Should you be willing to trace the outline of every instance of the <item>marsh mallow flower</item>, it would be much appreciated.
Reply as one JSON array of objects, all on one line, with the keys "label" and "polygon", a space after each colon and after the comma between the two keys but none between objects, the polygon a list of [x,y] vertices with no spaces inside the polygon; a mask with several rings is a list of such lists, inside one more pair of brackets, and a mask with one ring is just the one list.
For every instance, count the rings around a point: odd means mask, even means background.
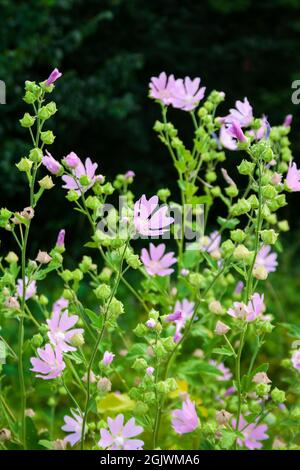
[{"label": "marsh mallow flower", "polygon": [[131,418],[124,426],[124,414],[118,414],[115,419],[108,417],[107,420],[108,425],[108,429],[100,428],[100,435],[101,439],[98,443],[99,447],[110,450],[142,450],[144,443],[141,439],[131,439],[134,438],[143,432],[143,427],[135,424],[135,418]]},{"label": "marsh mallow flower", "polygon": [[107,366],[111,364],[112,363],[115,356],[116,355],[111,352],[107,351],[106,350],[103,356],[102,363],[105,366]]},{"label": "marsh mallow flower", "polygon": [[[37,288],[36,287],[36,282],[37,281],[33,280],[29,282],[29,280],[27,276],[25,276],[25,300],[27,300],[34,296],[36,293]],[[17,282],[17,288],[16,288],[18,296],[21,298],[23,297],[23,281],[22,279],[18,279]]]},{"label": "marsh mallow flower", "polygon": [[63,229],[61,229],[58,234],[56,244],[57,247],[64,247],[65,239],[65,230]]},{"label": "marsh mallow flower", "polygon": [[50,173],[54,175],[58,175],[60,172],[62,168],[61,164],[51,155],[51,153],[46,150],[46,154],[42,159],[42,163],[47,169]]},{"label": "marsh mallow flower", "polygon": [[214,257],[219,257],[220,253],[219,249],[220,251],[221,236],[218,231],[213,231],[209,236],[205,237],[204,238],[202,242],[202,250],[205,251],[210,254]]},{"label": "marsh mallow flower", "polygon": [[299,192],[300,190],[300,171],[297,167],[296,163],[295,162],[291,162],[289,163],[288,172],[286,178],[286,184],[289,189],[294,192]]},{"label": "marsh mallow flower", "polygon": [[[270,437],[266,433],[268,426],[265,424],[247,423],[246,419],[241,415],[238,428],[244,437],[242,439],[238,437],[237,441],[238,445],[242,447],[243,446],[247,447],[249,450],[260,449],[264,446],[260,441],[268,439]],[[236,428],[236,421],[234,418],[232,421],[233,428]]]},{"label": "marsh mallow flower", "polygon": [[263,245],[257,254],[254,267],[255,269],[261,267],[262,267],[268,272],[266,273],[275,272],[276,268],[278,264],[277,259],[277,254],[273,252],[271,252],[271,247],[268,245]]},{"label": "marsh mallow flower", "polygon": [[299,371],[300,373],[300,350],[295,350],[292,356],[292,363],[293,367]]},{"label": "marsh mallow flower", "polygon": [[177,262],[176,258],[174,256],[174,252],[165,253],[166,245],[163,243],[156,246],[150,242],[150,250],[148,251],[143,247],[141,254],[141,259],[147,272],[152,276],[157,275],[162,277],[169,275],[175,271],[170,267]]},{"label": "marsh mallow flower", "polygon": [[65,424],[61,427],[62,430],[70,434],[64,438],[64,442],[69,442],[72,447],[81,440],[82,427],[83,423],[83,418],[78,410],[75,411],[71,409],[71,411],[72,417],[68,415],[64,416],[64,420]]},{"label": "marsh mallow flower", "polygon": [[30,371],[37,372],[36,377],[45,380],[53,379],[59,377],[65,368],[65,364],[63,360],[62,351],[57,347],[53,348],[50,344],[46,344],[44,349],[38,347],[37,351],[39,358],[35,357],[31,358],[30,361],[33,367]]},{"label": "marsh mallow flower", "polygon": [[174,430],[177,434],[184,434],[192,432],[198,427],[199,423],[199,419],[196,412],[195,403],[191,401],[189,397],[183,402],[181,409],[177,409],[172,412],[172,426]]},{"label": "marsh mallow flower", "polygon": [[244,101],[237,100],[235,104],[235,108],[231,108],[230,111],[229,115],[222,119],[227,123],[231,123],[234,121],[238,123],[241,127],[246,127],[250,125],[253,119],[253,110],[247,98],[245,96]]},{"label": "marsh mallow flower", "polygon": [[232,374],[229,368],[227,368],[223,362],[218,363],[216,360],[211,360],[210,359],[209,364],[217,368],[220,373],[217,377],[217,380],[220,381],[227,381],[231,379],[232,378]]},{"label": "marsh mallow flower", "polygon": [[176,343],[179,342],[182,336],[181,332],[185,325],[186,321],[192,317],[194,312],[195,303],[190,301],[186,299],[181,300],[183,301],[176,301],[173,314],[167,316],[167,321],[174,321],[176,326],[176,331],[174,336],[174,340]]},{"label": "marsh mallow flower", "polygon": [[75,152],[71,151],[64,159],[64,161],[67,166],[72,169],[75,169],[80,162],[80,159]]},{"label": "marsh mallow flower", "polygon": [[[92,163],[91,159],[87,158],[84,164],[79,158],[79,161],[75,168],[72,170],[73,176],[67,175],[63,175],[62,178],[65,184],[62,188],[70,190],[75,190],[79,194],[85,192],[93,186],[96,182],[96,181],[100,180],[104,177],[101,175],[96,176],[95,174],[98,167],[98,163]],[[81,177],[86,177],[89,183],[90,184],[84,185],[80,182]]]},{"label": "marsh mallow flower", "polygon": [[46,81],[46,86],[49,86],[53,84],[56,80],[62,76],[62,74],[56,67],[51,73]]},{"label": "marsh mallow flower", "polygon": [[156,236],[161,235],[168,231],[170,225],[174,222],[173,218],[167,215],[168,210],[167,206],[163,206],[158,209],[158,205],[159,200],[157,196],[152,196],[148,201],[145,195],[141,195],[143,196],[134,204],[134,224],[137,232],[142,235],[147,236]]},{"label": "marsh mallow flower", "polygon": [[155,99],[159,101],[163,104],[167,106],[171,104],[172,102],[173,95],[172,95],[176,82],[174,75],[167,76],[165,72],[161,72],[158,77],[151,77],[149,88],[150,97]]},{"label": "marsh mallow flower", "polygon": [[233,121],[227,129],[227,131],[229,134],[240,142],[246,142],[247,140],[246,136],[245,136],[239,123],[235,121]]},{"label": "marsh mallow flower", "polygon": [[244,320],[248,322],[254,321],[256,318],[262,314],[265,308],[264,301],[264,296],[257,293],[254,293],[249,301],[247,305],[242,302],[234,302],[232,308],[228,309],[228,313],[230,316]]},{"label": "marsh mallow flower", "polygon": [[63,352],[74,351],[76,350],[76,347],[71,346],[70,342],[75,335],[81,334],[85,331],[82,329],[72,329],[78,320],[78,315],[73,315],[69,316],[66,309],[63,313],[60,308],[55,308],[51,319],[46,321],[49,328],[48,336],[52,344],[59,347]]},{"label": "marsh mallow flower", "polygon": [[189,77],[184,77],[186,78],[177,80],[171,91],[172,96],[171,99],[171,103],[174,108],[178,108],[187,111],[191,111],[198,106],[199,102],[203,99],[205,92],[206,87],[200,87],[201,80],[199,77],[192,79]]}]

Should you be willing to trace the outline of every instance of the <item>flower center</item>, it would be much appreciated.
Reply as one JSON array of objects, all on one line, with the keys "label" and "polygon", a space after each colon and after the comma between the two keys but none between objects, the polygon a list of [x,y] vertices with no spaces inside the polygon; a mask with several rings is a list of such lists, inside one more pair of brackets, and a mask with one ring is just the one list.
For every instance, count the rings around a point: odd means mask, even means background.
[{"label": "flower center", "polygon": [[115,439],[115,443],[117,446],[122,448],[124,445],[124,438],[121,436],[117,436]]}]

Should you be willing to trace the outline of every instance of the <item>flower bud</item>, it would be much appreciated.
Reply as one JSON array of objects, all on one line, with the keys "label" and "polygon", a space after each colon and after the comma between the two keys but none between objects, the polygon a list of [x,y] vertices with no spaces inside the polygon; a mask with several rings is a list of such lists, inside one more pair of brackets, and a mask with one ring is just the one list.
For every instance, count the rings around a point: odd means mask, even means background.
[{"label": "flower bud", "polygon": [[271,397],[274,402],[274,403],[279,404],[283,403],[286,399],[285,392],[282,390],[277,389],[279,388],[274,388],[271,393]]},{"label": "flower bud", "polygon": [[4,301],[4,306],[9,309],[15,310],[19,310],[20,309],[20,305],[18,301],[15,297],[11,296]]},{"label": "flower bud", "polygon": [[49,190],[53,188],[54,186],[54,184],[51,176],[47,175],[45,177],[38,181],[39,184],[42,189]]},{"label": "flower bud", "polygon": [[132,366],[132,368],[140,372],[143,371],[145,371],[147,367],[147,362],[142,358],[137,358],[134,362]]},{"label": "flower bud", "polygon": [[92,270],[94,265],[93,266],[92,258],[88,256],[84,255],[82,260],[80,264],[79,265],[80,270],[84,273],[86,273],[91,270]]},{"label": "flower bud", "polygon": [[38,254],[36,258],[36,261],[41,264],[48,264],[52,259],[52,258],[47,252],[39,250]]},{"label": "flower bud", "polygon": [[80,197],[80,194],[76,193],[78,192],[74,190],[69,190],[66,196],[67,199],[71,202],[77,201]]},{"label": "flower bud", "polygon": [[205,280],[203,276],[199,273],[190,273],[189,276],[189,280],[190,284],[194,287],[199,288],[203,287]]},{"label": "flower bud", "polygon": [[236,260],[243,261],[248,261],[250,260],[252,256],[252,252],[250,252],[246,246],[242,244],[239,244],[234,250],[233,255]]},{"label": "flower bud", "polygon": [[1,430],[0,428],[0,442],[4,443],[5,442],[10,441],[12,436],[11,437],[11,432],[10,430],[6,428],[2,428]]},{"label": "flower bud", "polygon": [[260,265],[261,266],[254,267],[253,271],[253,275],[256,279],[261,280],[266,280],[268,276],[268,273],[265,267]]},{"label": "flower bud", "polygon": [[208,306],[210,312],[218,315],[222,315],[226,312],[225,311],[220,302],[216,300],[214,300],[210,302]]},{"label": "flower bud", "polygon": [[148,376],[152,376],[154,372],[154,368],[152,367],[147,367],[146,369],[146,373]]},{"label": "flower bud", "polygon": [[278,226],[279,230],[283,231],[284,232],[290,231],[289,230],[289,224],[287,220],[283,220],[278,222]]},{"label": "flower bud", "polygon": [[274,199],[277,194],[277,192],[274,186],[269,184],[269,185],[264,186],[261,188],[262,196],[266,199]]},{"label": "flower bud", "polygon": [[99,300],[106,300],[110,297],[111,293],[111,289],[109,285],[105,284],[100,284],[94,291],[94,292],[96,296]]},{"label": "flower bud", "polygon": [[222,336],[227,334],[230,329],[231,328],[224,323],[220,321],[217,322],[217,323],[214,331],[217,336]]},{"label": "flower bud", "polygon": [[232,414],[223,409],[216,413],[216,420],[219,425],[225,425],[229,424],[230,421],[232,417]]},{"label": "flower bud", "polygon": [[99,275],[100,282],[101,281],[107,283],[110,279],[112,274],[112,270],[110,268],[106,267],[104,267]]},{"label": "flower bud", "polygon": [[252,209],[258,209],[259,205],[259,202],[256,196],[257,195],[252,194],[247,200],[247,201],[250,205]]},{"label": "flower bud", "polygon": [[265,372],[259,372],[253,376],[252,382],[259,384],[258,383],[270,384],[271,382],[271,381]]},{"label": "flower bud", "polygon": [[135,328],[133,331],[136,336],[140,337],[144,337],[147,332],[147,327],[143,324],[139,323]]},{"label": "flower bud", "polygon": [[264,397],[269,393],[271,386],[268,384],[262,383],[258,383],[255,388],[255,390],[258,396],[263,398]]},{"label": "flower bud", "polygon": [[138,269],[142,264],[138,256],[132,253],[131,253],[127,256],[126,257],[126,261],[128,265],[129,266],[133,269]]},{"label": "flower bud", "polygon": [[103,356],[102,363],[105,366],[107,366],[111,364],[112,363],[115,356],[116,355],[111,352],[107,351],[106,350]]},{"label": "flower bud", "polygon": [[242,160],[241,164],[237,167],[238,170],[240,174],[245,175],[252,175],[255,167],[255,163],[251,162],[247,160]]},{"label": "flower bud", "polygon": [[225,241],[224,241],[221,246],[222,254],[225,256],[223,257],[231,256],[234,250],[234,246],[233,242],[229,239]]},{"label": "flower bud", "polygon": [[263,242],[267,245],[272,245],[276,243],[278,237],[278,233],[277,233],[272,229],[268,230],[264,230],[260,232],[260,235]]},{"label": "flower bud", "polygon": [[85,343],[83,335],[80,333],[76,333],[78,334],[73,335],[71,339],[70,340],[70,344],[75,347],[78,348],[82,346]]},{"label": "flower bud", "polygon": [[35,121],[35,117],[30,115],[29,113],[25,113],[22,119],[19,120],[20,123],[22,127],[27,128],[29,128],[33,126]]},{"label": "flower bud", "polygon": [[43,337],[40,333],[36,334],[31,338],[30,342],[34,349],[40,347],[43,343]]},{"label": "flower bud", "polygon": [[18,256],[12,251],[10,251],[5,258],[5,261],[10,264],[17,263],[18,261]]},{"label": "flower bud", "polygon": [[29,157],[30,160],[35,163],[39,163],[41,162],[43,157],[43,153],[41,149],[39,148],[34,148],[30,150]]},{"label": "flower bud", "polygon": [[151,329],[155,328],[156,324],[156,321],[153,319],[149,319],[146,323],[147,328]]},{"label": "flower bud", "polygon": [[164,189],[160,189],[157,193],[157,195],[161,201],[165,203],[170,196],[171,194],[170,190],[167,188],[162,188]]},{"label": "flower bud", "polygon": [[24,172],[29,172],[31,169],[33,162],[27,158],[21,158],[21,160],[16,165],[19,171]]},{"label": "flower bud", "polygon": [[247,200],[243,198],[241,199],[239,199],[237,203],[232,206],[231,210],[231,214],[234,216],[239,216],[245,214],[251,210],[251,205],[248,200]]},{"label": "flower bud", "polygon": [[226,195],[232,198],[237,197],[239,193],[238,189],[236,185],[232,185],[230,186],[225,188],[225,191]]},{"label": "flower bud", "polygon": [[238,243],[242,243],[244,240],[246,235],[244,231],[240,229],[235,229],[237,230],[233,230],[230,232],[230,236],[233,241]]},{"label": "flower bud", "polygon": [[112,385],[111,381],[107,378],[106,377],[102,377],[98,380],[97,384],[97,388],[100,392],[107,393],[111,391]]},{"label": "flower bud", "polygon": [[55,137],[52,131],[48,130],[48,131],[41,132],[41,139],[44,144],[49,145],[53,144]]}]

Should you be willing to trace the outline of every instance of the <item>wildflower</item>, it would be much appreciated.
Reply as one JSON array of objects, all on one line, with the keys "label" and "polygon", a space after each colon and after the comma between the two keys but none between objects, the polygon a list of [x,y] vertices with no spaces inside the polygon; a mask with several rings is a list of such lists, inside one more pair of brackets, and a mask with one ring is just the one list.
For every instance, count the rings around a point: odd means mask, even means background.
[{"label": "wildflower", "polygon": [[0,428],[0,442],[6,442],[11,440],[12,435],[10,430],[6,428],[2,428],[1,430]]},{"label": "wildflower", "polygon": [[270,133],[270,125],[266,116],[263,116],[261,120],[261,126],[259,129],[255,130],[250,130],[249,133],[255,140],[260,140],[264,138],[268,138]]},{"label": "wildflower", "polygon": [[232,417],[232,414],[223,409],[216,413],[216,420],[219,425],[225,425],[229,423]]},{"label": "wildflower", "polygon": [[125,180],[127,180],[131,179],[135,177],[135,172],[131,170],[128,170],[124,175]]},{"label": "wildflower", "polygon": [[45,177],[38,181],[39,186],[43,189],[48,190],[52,189],[55,186],[51,177],[52,176],[46,175]]},{"label": "wildflower", "polygon": [[174,272],[174,269],[170,268],[173,264],[177,262],[176,258],[174,256],[174,252],[170,252],[165,254],[166,245],[163,243],[156,246],[150,242],[150,249],[149,253],[144,247],[142,250],[141,255],[141,259],[144,265],[146,270],[151,276],[156,275],[163,277],[169,275]]},{"label": "wildflower", "polygon": [[220,381],[227,381],[231,379],[232,378],[232,374],[229,368],[227,368],[223,362],[219,363],[215,360],[211,360],[210,359],[209,364],[217,368],[220,373],[221,374],[217,376],[217,380]]},{"label": "wildflower", "polygon": [[76,347],[71,346],[70,342],[75,335],[83,333],[84,329],[72,329],[78,320],[78,315],[73,315],[69,316],[67,311],[62,312],[62,309],[55,307],[51,320],[46,320],[49,328],[48,336],[51,343],[55,346],[59,347],[61,351],[66,352],[71,351],[75,351]]},{"label": "wildflower", "polygon": [[72,447],[76,444],[81,440],[82,427],[83,423],[83,418],[78,410],[75,411],[71,409],[71,413],[73,417],[67,416],[69,415],[64,416],[64,420],[65,424],[60,428],[64,431],[70,433],[69,435],[64,438],[64,442],[69,442]]},{"label": "wildflower", "polygon": [[258,293],[254,293],[251,298],[248,304],[248,312],[246,319],[248,321],[252,321],[257,317],[261,315],[265,309],[264,298],[264,294],[260,295]]},{"label": "wildflower", "polygon": [[131,439],[137,436],[143,432],[143,427],[135,425],[135,418],[131,418],[124,426],[124,414],[120,414],[114,419],[108,417],[107,421],[109,429],[108,430],[103,428],[100,429],[100,434],[101,438],[98,444],[101,448],[104,448],[110,450],[142,450],[142,446],[145,445],[143,441],[139,439]]},{"label": "wildflower", "polygon": [[[239,438],[237,440],[238,445],[247,447],[249,450],[260,449],[264,446],[260,441],[270,438],[266,433],[268,427],[266,424],[262,424],[250,423],[248,424],[244,417],[241,414],[238,428],[244,437],[243,439]],[[233,418],[232,423],[233,427],[236,428],[236,420]]]},{"label": "wildflower", "polygon": [[15,297],[11,296],[4,301],[4,306],[10,309],[14,309],[18,310],[20,307],[20,305],[18,301]]},{"label": "wildflower", "polygon": [[247,98],[245,96],[244,101],[237,100],[235,104],[235,108],[231,108],[230,111],[229,115],[222,119],[227,123],[231,123],[234,121],[238,123],[241,127],[246,127],[250,125],[253,119],[253,110]]},{"label": "wildflower", "polygon": [[290,161],[286,178],[286,184],[289,189],[294,192],[299,192],[300,190],[300,171],[297,167],[296,163]]},{"label": "wildflower", "polygon": [[153,375],[154,371],[154,368],[152,367],[147,367],[146,370],[146,374],[149,376]]},{"label": "wildflower", "polygon": [[51,73],[46,81],[46,86],[49,86],[53,84],[56,80],[62,76],[62,74],[56,67]]},{"label": "wildflower", "polygon": [[[174,321],[176,326],[176,331],[174,336],[174,340],[175,342],[179,342],[182,336],[181,332],[187,320],[191,318],[193,316],[195,304],[186,299],[181,300],[183,301],[177,301],[175,304],[174,312],[173,313],[175,319],[177,315],[179,317],[178,318],[174,320],[168,320],[170,321]],[[180,313],[180,316],[177,314]],[[170,318],[170,315],[167,317]]]},{"label": "wildflower", "polygon": [[[36,293],[36,282],[37,281],[33,280],[29,282],[29,280],[27,276],[25,276],[25,300],[27,300],[34,296]],[[22,279],[18,279],[17,282],[17,288],[16,288],[18,296],[21,298],[23,297],[23,281]]]},{"label": "wildflower", "polygon": [[224,125],[226,124],[222,125],[220,129],[219,140],[223,147],[224,147],[230,150],[237,150],[237,144],[236,140],[228,130],[228,125]]},{"label": "wildflower", "polygon": [[33,219],[35,212],[33,208],[29,206],[24,208],[22,212],[19,214],[27,220],[29,220]]},{"label": "wildflower", "polygon": [[202,250],[207,252],[213,256],[218,258],[221,240],[221,236],[218,231],[214,231],[207,237],[205,237],[202,243]]},{"label": "wildflower", "polygon": [[154,236],[161,235],[168,231],[170,226],[174,221],[173,217],[167,217],[167,206],[163,206],[157,209],[158,205],[158,196],[152,196],[148,201],[145,195],[141,195],[143,196],[135,203],[134,208],[134,224],[136,229],[139,234],[146,236]]},{"label": "wildflower", "polygon": [[64,247],[65,237],[65,230],[63,229],[61,229],[58,234],[56,244],[57,247]]},{"label": "wildflower", "polygon": [[175,86],[173,86],[171,93],[172,94],[171,103],[174,108],[178,108],[187,111],[191,111],[198,106],[199,102],[203,99],[205,92],[206,87],[200,87],[200,83],[201,79],[198,77],[192,80],[190,77],[185,77],[185,79],[181,79],[177,80]]},{"label": "wildflower", "polygon": [[173,75],[167,76],[165,72],[161,72],[158,77],[152,77],[149,87],[150,87],[150,97],[154,98],[162,103],[167,106],[172,103],[173,95],[173,90],[176,85],[177,81],[175,79]]},{"label": "wildflower", "polygon": [[55,160],[53,156],[46,150],[46,154],[42,159],[42,163],[47,169],[50,173],[54,175],[58,175],[60,172],[62,168],[60,164],[57,160]]},{"label": "wildflower", "polygon": [[249,311],[248,307],[242,302],[234,302],[233,304],[233,308],[228,309],[227,313],[231,316],[235,318],[246,319],[250,312]]},{"label": "wildflower", "polygon": [[244,283],[241,281],[239,281],[236,286],[235,289],[235,294],[240,295],[244,287]]},{"label": "wildflower", "polygon": [[12,251],[9,251],[6,257],[5,256],[5,261],[10,264],[15,263],[17,263],[19,258],[18,257],[16,253]]},{"label": "wildflower", "polygon": [[[62,178],[65,184],[63,187],[64,189],[73,190],[79,195],[85,192],[92,187],[95,183],[104,177],[101,175],[96,176],[95,173],[98,167],[98,164],[91,161],[90,158],[86,158],[84,165],[81,159],[73,170],[72,169],[73,176],[67,175],[63,175]],[[85,185],[81,184],[80,180],[82,177],[86,177],[89,183],[89,184]]]},{"label": "wildflower", "polygon": [[218,321],[215,328],[215,334],[219,336],[226,335],[230,329],[230,327],[223,323],[224,322]]},{"label": "wildflower", "polygon": [[69,304],[69,301],[63,297],[61,297],[54,303],[52,309],[54,313],[57,313],[58,311],[59,315],[62,311],[63,310],[67,309]]},{"label": "wildflower", "polygon": [[272,252],[270,252],[272,248],[268,245],[263,245],[262,247],[257,254],[255,263],[254,268],[263,267],[268,272],[266,273],[275,272],[276,268],[278,264],[277,259],[277,254]]},{"label": "wildflower", "polygon": [[219,315],[221,315],[225,313],[223,308],[220,302],[216,300],[214,300],[210,302],[208,306],[210,312]]},{"label": "wildflower", "polygon": [[43,380],[47,380],[59,377],[65,368],[65,364],[62,355],[62,351],[57,347],[53,348],[50,344],[46,344],[44,349],[38,347],[37,352],[40,359],[35,357],[30,359],[33,368],[29,370],[39,373],[35,376],[38,378],[42,378]]},{"label": "wildflower", "polygon": [[48,264],[52,259],[52,258],[47,252],[39,250],[38,254],[36,258],[36,261],[42,264]]},{"label": "wildflower", "polygon": [[64,159],[64,161],[69,168],[74,169],[77,167],[80,162],[80,159],[75,152],[71,151]]},{"label": "wildflower", "polygon": [[199,419],[196,412],[195,403],[191,401],[188,396],[183,403],[181,409],[177,409],[172,412],[172,426],[174,430],[177,434],[183,434],[192,432],[198,427],[199,423]]},{"label": "wildflower", "polygon": [[150,319],[146,322],[146,326],[150,329],[151,329],[155,328],[156,324],[156,321],[154,319]]},{"label": "wildflower", "polygon": [[98,382],[97,384],[97,388],[99,391],[107,393],[111,391],[111,387],[112,387],[111,381],[107,378],[105,377],[101,377]]},{"label": "wildflower", "polygon": [[178,320],[182,318],[182,314],[181,311],[177,311],[173,313],[168,315],[166,320],[169,322],[177,321]]},{"label": "wildflower", "polygon": [[111,352],[107,351],[106,350],[103,356],[102,362],[104,366],[107,366],[111,364],[115,356],[116,355]]},{"label": "wildflower", "polygon": [[258,372],[253,376],[252,381],[253,383],[257,383],[270,384],[271,382],[271,381],[265,372]]},{"label": "wildflower", "polygon": [[243,132],[241,127],[238,122],[235,121],[234,120],[228,128],[227,131],[231,136],[235,138],[239,141],[242,142],[246,142],[247,140],[247,139]]},{"label": "wildflower", "polygon": [[291,126],[293,118],[293,115],[291,114],[287,114],[285,118],[283,124],[284,127],[288,127]]},{"label": "wildflower", "polygon": [[299,371],[300,371],[300,350],[297,350],[293,353],[292,358],[292,363],[293,367]]}]

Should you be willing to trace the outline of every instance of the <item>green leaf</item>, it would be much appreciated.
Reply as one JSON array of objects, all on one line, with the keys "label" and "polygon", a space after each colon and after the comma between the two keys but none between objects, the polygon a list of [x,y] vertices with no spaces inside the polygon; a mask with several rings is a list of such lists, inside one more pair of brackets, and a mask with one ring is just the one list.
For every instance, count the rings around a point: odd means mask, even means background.
[{"label": "green leaf", "polygon": [[288,331],[289,335],[295,338],[300,339],[300,328],[298,325],[285,323],[280,323],[279,325],[283,327]]},{"label": "green leaf", "polygon": [[218,216],[217,221],[222,228],[225,229],[233,229],[240,223],[239,219],[235,218],[230,219],[226,219]]},{"label": "green leaf", "polygon": [[126,358],[132,358],[144,356],[146,352],[148,346],[144,343],[137,343],[133,345],[126,356]]},{"label": "green leaf", "polygon": [[201,376],[202,374],[206,375],[213,375],[217,376],[221,375],[221,373],[216,367],[205,362],[197,359],[192,359],[182,363],[179,367],[179,374],[183,376],[190,376],[197,375]]},{"label": "green leaf", "polygon": [[223,346],[225,347],[218,348],[214,348],[212,352],[212,353],[217,354],[223,355],[226,356],[233,356],[234,354],[229,347]]},{"label": "green leaf", "polygon": [[232,431],[227,430],[223,430],[222,432],[222,436],[219,442],[221,448],[224,449],[230,449],[233,445],[237,437],[236,433]]},{"label": "green leaf", "polygon": [[98,329],[102,329],[101,328],[103,324],[103,319],[102,315],[98,314],[87,308],[84,309],[86,315],[88,316],[93,326]]},{"label": "green leaf", "polygon": [[52,442],[47,440],[41,440],[37,443],[41,446],[49,450],[53,450],[54,448]]}]

